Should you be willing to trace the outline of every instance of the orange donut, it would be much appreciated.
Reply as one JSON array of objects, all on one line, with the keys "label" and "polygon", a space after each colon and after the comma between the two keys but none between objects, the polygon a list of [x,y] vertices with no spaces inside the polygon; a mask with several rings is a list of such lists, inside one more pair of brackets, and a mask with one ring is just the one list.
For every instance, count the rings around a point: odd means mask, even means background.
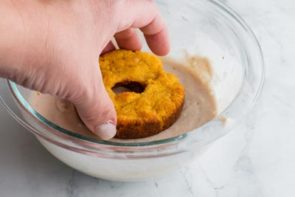
[{"label": "orange donut", "polygon": [[106,54],[99,58],[100,68],[102,73],[104,84],[108,93],[114,104],[117,114],[117,131],[116,138],[125,139],[132,139],[148,137],[156,134],[170,127],[176,120],[181,112],[184,101],[185,94],[184,89],[177,77],[172,74],[165,72],[161,60],[157,57],[149,53],[137,51],[117,50]]}]

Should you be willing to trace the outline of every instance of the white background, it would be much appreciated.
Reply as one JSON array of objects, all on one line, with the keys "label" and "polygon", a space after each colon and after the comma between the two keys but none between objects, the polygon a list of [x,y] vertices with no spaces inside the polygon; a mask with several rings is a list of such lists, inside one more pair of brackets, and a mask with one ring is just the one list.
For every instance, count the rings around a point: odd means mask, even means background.
[{"label": "white background", "polygon": [[124,197],[150,196],[157,197],[167,196],[172,197],[188,196],[217,197],[295,197],[295,191],[295,45],[295,0],[229,0],[224,2],[229,5],[241,15],[255,32],[262,46],[266,64],[266,82],[261,99],[249,116],[246,122],[230,134],[216,142],[206,153],[192,164],[190,168],[180,170],[164,178],[140,183],[118,183],[99,180],[82,174],[64,165],[53,157],[37,142],[35,138],[8,116],[4,110],[0,108],[0,196],[44,197],[94,197],[98,196],[109,197],[119,196]]}]

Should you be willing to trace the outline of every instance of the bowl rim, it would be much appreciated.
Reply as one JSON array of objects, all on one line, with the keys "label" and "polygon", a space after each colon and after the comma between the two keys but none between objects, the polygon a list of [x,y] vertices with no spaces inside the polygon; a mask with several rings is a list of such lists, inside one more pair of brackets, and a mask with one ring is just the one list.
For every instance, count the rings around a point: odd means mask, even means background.
[{"label": "bowl rim", "polygon": [[[129,143],[108,141],[100,140],[86,136],[70,131],[59,126],[50,121],[45,118],[31,107],[18,90],[17,86],[14,82],[7,80],[10,91],[15,99],[22,108],[27,113],[37,120],[42,122],[46,127],[54,130],[60,132],[70,138],[70,140],[76,142],[80,140],[91,144],[94,143],[97,145],[103,145],[125,147],[148,147],[152,146],[172,144],[176,144],[198,134],[198,132],[191,132],[180,135],[175,137],[153,141],[143,142],[139,142]],[[261,70],[260,80],[257,89],[253,98],[251,98],[251,109],[257,101],[260,95],[263,88],[264,80],[264,74],[265,70],[262,50],[257,38],[254,33],[242,18],[234,11],[226,5],[218,1],[210,0],[206,2],[208,2],[228,15],[240,25],[247,34],[252,40],[258,52],[257,55],[260,61],[260,65],[255,66],[261,66]],[[240,96],[241,92],[239,92],[232,101],[219,115],[223,115],[229,112],[231,108],[235,103],[237,98]],[[196,130],[201,130],[207,127],[212,124],[217,124],[221,121],[217,119],[213,119],[205,124]],[[28,127],[32,130],[32,125],[29,125],[20,118],[10,109],[8,111],[24,125],[22,126]],[[222,136],[229,132],[233,127],[225,128],[225,131],[220,135],[215,137],[218,138]],[[239,118],[243,118],[246,112]],[[211,139],[205,143],[215,140]],[[243,83],[240,87],[244,86],[244,81]],[[1,99],[2,103],[6,103]],[[7,104],[5,108],[9,108]],[[85,147],[85,144],[82,145]]]}]

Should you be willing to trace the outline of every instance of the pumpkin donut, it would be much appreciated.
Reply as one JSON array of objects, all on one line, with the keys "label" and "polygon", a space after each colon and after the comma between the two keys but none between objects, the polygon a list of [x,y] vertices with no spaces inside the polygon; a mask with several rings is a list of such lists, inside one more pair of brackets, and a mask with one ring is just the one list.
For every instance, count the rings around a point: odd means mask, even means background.
[{"label": "pumpkin donut", "polygon": [[177,78],[172,74],[165,72],[161,60],[157,57],[149,53],[137,51],[119,50],[115,50],[100,57],[99,61],[105,87],[110,97],[114,104],[117,114],[117,133],[115,138],[124,139],[132,139],[148,137],[156,134],[170,127],[176,120],[181,112],[184,101],[184,89]]}]

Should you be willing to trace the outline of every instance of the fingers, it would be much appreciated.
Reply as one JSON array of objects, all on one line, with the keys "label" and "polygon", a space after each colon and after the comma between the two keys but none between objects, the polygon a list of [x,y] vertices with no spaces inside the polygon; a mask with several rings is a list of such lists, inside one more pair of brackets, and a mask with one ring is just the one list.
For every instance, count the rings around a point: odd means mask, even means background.
[{"label": "fingers", "polygon": [[[127,18],[128,23],[121,26],[118,30],[125,30],[131,28],[131,27],[136,28],[140,28],[144,35],[148,45],[153,52],[158,55],[166,55],[169,51],[170,48],[169,43],[168,35],[166,27],[155,5],[152,1],[148,0],[128,0],[125,6],[128,11],[125,13]],[[135,42],[135,36],[129,30],[128,34],[130,39],[126,39],[133,42]],[[126,42],[122,45],[126,46]],[[124,32],[125,36],[128,33]]]},{"label": "fingers", "polygon": [[168,54],[169,50],[170,50],[170,46],[168,37],[168,33],[165,25],[160,16],[161,15],[157,15],[153,20],[152,22],[145,26],[141,28],[141,31],[144,33],[147,43],[152,51],[156,54],[162,56]]},{"label": "fingers", "polygon": [[111,42],[113,41],[109,41],[107,45],[106,45],[101,53],[102,54],[104,54],[112,51],[116,49],[113,43]]},{"label": "fingers", "polygon": [[98,75],[95,79],[91,81],[91,84],[85,84],[82,91],[82,94],[79,94],[79,96],[74,97],[70,100],[75,106],[80,117],[85,124],[93,133],[101,138],[101,139],[106,140],[110,139],[114,137],[116,133],[116,112],[112,102],[107,93],[103,84],[102,78],[99,69],[97,69]]},{"label": "fingers", "polygon": [[123,49],[134,50],[140,50],[141,48],[141,43],[134,29],[129,28],[129,29],[122,31],[116,34],[115,33],[115,38],[117,43],[119,47],[119,48]]}]

